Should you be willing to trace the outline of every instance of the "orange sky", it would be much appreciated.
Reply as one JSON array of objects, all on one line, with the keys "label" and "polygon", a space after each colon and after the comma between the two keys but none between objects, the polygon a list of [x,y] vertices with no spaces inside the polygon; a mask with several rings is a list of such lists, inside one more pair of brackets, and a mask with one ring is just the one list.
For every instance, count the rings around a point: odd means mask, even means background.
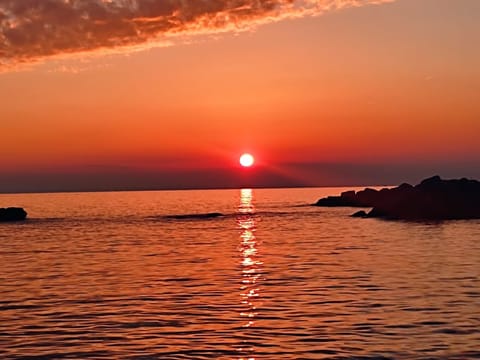
[{"label": "orange sky", "polygon": [[[212,2],[208,9],[193,1],[169,3],[169,7],[146,0],[139,0],[129,7],[118,2],[115,12],[109,8],[83,9],[83,17],[62,2],[51,0],[33,16],[14,1],[0,3],[0,100],[0,173],[12,175],[35,173],[89,172],[93,168],[108,175],[110,169],[147,172],[191,171],[235,167],[239,153],[247,150],[255,154],[263,166],[281,171],[282,166],[308,164],[390,164],[408,171],[408,164],[454,175],[451,164],[466,164],[464,168],[455,168],[459,176],[469,175],[480,160],[480,49],[477,45],[480,28],[480,3],[476,0],[400,0],[372,5],[373,1],[360,1],[361,6],[351,7],[351,1],[338,2],[344,8],[328,11],[329,1],[295,1],[289,6],[277,1],[255,3],[245,0],[236,9],[226,1]],[[0,181],[0,192],[15,188],[11,183]],[[45,26],[38,27],[33,19],[40,19]]]}]

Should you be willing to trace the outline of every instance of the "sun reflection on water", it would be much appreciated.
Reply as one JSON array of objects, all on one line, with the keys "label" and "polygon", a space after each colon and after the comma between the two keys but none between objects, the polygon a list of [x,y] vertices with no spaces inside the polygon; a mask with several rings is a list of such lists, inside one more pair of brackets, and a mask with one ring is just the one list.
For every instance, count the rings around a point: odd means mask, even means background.
[{"label": "sun reflection on water", "polygon": [[[255,235],[256,229],[256,222],[253,189],[240,189],[240,202],[238,208],[237,223],[240,230],[240,238],[239,251],[241,255],[240,263],[241,267],[241,283],[240,287],[241,307],[242,310],[239,315],[243,321],[243,328],[247,329],[255,326],[258,313],[258,309],[261,304],[260,288],[262,260],[259,251],[260,243]],[[244,340],[241,345],[237,350],[243,354],[238,360],[254,360],[255,349],[251,341]],[[247,338],[249,334],[245,331],[243,335]]]}]

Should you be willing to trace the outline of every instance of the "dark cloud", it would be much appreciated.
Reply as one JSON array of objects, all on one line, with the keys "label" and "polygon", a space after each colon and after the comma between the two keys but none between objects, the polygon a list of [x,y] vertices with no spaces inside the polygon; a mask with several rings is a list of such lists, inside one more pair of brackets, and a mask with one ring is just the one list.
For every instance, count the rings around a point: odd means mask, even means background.
[{"label": "dark cloud", "polygon": [[325,11],[338,8],[388,2],[393,0],[218,0],[0,0],[0,66],[13,66],[23,63],[28,63],[52,56],[88,52],[114,50],[128,50],[144,46],[154,46],[173,36],[224,31],[234,31],[285,18],[319,14]]}]

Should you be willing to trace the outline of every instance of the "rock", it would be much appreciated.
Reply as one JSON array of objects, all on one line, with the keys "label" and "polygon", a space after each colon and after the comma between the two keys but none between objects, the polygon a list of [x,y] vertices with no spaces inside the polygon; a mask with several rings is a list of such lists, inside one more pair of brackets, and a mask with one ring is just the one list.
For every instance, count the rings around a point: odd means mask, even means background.
[{"label": "rock", "polygon": [[356,194],[356,198],[355,201],[357,204],[357,206],[364,207],[370,207],[377,202],[382,195],[382,191],[386,190],[384,189],[378,191],[374,189],[368,188],[365,189],[361,191],[360,191]]},{"label": "rock", "polygon": [[354,207],[358,206],[353,199],[348,198],[340,196],[328,196],[330,197],[320,199],[315,205],[317,206],[328,207],[343,207],[350,206]]},{"label": "rock", "polygon": [[27,212],[22,208],[10,207],[8,208],[0,208],[0,222],[4,222],[21,221],[25,220],[27,216]]},{"label": "rock", "polygon": [[361,211],[358,211],[351,215],[351,217],[364,218],[365,218],[369,215],[363,210],[359,210]]},{"label": "rock", "polygon": [[313,205],[324,207],[372,207],[374,202],[379,196],[379,191],[372,189],[368,188],[359,192],[351,191],[342,192],[340,196],[329,196],[325,198],[320,199]]},{"label": "rock", "polygon": [[203,213],[187,214],[169,215],[165,216],[165,218],[170,219],[182,220],[197,219],[208,219],[226,216],[224,214],[217,212],[213,212],[211,213]]},{"label": "rock", "polygon": [[[348,196],[331,197],[319,200],[315,205],[320,206],[345,206],[372,207],[372,210],[365,215],[360,211],[352,215],[356,217],[381,218],[411,220],[437,220],[460,219],[480,219],[480,182],[464,178],[455,180],[444,180],[437,176],[426,179],[416,186],[405,183],[397,187],[378,191],[373,189],[366,189],[353,194],[349,192],[345,192]],[[326,202],[334,205],[324,205]]]},{"label": "rock", "polygon": [[343,192],[341,194],[341,198],[350,199],[354,198],[355,194],[355,191],[351,190],[353,191],[349,191]]}]

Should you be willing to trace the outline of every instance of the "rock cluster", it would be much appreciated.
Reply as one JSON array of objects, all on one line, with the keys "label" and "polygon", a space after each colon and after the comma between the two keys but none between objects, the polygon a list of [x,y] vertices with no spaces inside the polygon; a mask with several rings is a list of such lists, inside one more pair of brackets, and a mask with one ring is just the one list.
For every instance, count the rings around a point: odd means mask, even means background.
[{"label": "rock cluster", "polygon": [[7,208],[0,208],[0,222],[21,221],[26,219],[27,215],[27,212],[22,208],[11,207]]},{"label": "rock cluster", "polygon": [[480,219],[480,181],[470,180],[465,178],[453,180],[443,180],[438,175],[424,180],[418,185],[403,184],[397,187],[378,190],[367,188],[359,192],[351,191],[345,192],[338,196],[333,196],[321,199],[314,205],[319,206],[328,206],[371,207],[370,212],[359,211],[352,215],[356,217],[381,218],[413,220],[437,220],[460,219]]}]

